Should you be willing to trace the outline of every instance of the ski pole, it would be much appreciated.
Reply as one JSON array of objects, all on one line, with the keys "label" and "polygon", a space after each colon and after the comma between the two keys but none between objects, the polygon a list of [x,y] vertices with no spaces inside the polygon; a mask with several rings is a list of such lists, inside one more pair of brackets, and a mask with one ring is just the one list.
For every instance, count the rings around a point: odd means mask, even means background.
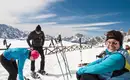
[{"label": "ski pole", "polygon": [[[61,56],[64,62],[66,73],[67,74],[68,73],[67,70],[65,58],[64,57],[62,52],[61,55]],[[54,40],[56,43],[56,45],[57,49],[59,50],[61,49],[58,49],[59,48],[58,43],[60,42],[56,40],[58,39],[54,39]],[[68,74],[67,76],[67,80],[69,80]]]},{"label": "ski pole", "polygon": [[65,65],[69,73],[70,77],[72,77],[69,67],[68,61],[65,53],[62,41],[61,36],[61,35],[58,36],[59,40],[60,44],[61,44],[62,50],[62,56],[64,59]]},{"label": "ski pole", "polygon": [[[64,80],[65,80],[65,76],[63,72],[63,71],[59,58],[57,54],[57,50],[56,52],[56,56],[61,70],[61,72],[63,76]],[[56,48],[54,44],[53,39],[51,39],[51,42],[54,48]]]},{"label": "ski pole", "polygon": [[82,63],[82,47],[81,42],[81,38],[79,38],[80,49],[80,53],[81,65]]},{"label": "ski pole", "polygon": [[[66,73],[67,74],[68,72],[67,69],[68,71],[66,61],[64,56],[62,52],[61,51],[61,56],[64,62]],[[69,80],[68,74],[67,76],[67,80]],[[57,46],[58,48],[58,43]],[[60,50],[60,49],[59,48],[59,50]]]},{"label": "ski pole", "polygon": [[[59,42],[62,48],[62,50],[61,55],[64,61],[66,72],[67,73],[69,73],[70,77],[72,77],[69,67],[66,55],[64,49],[62,42],[61,35],[59,35],[57,39],[59,40],[56,42]],[[69,80],[68,74],[67,77]],[[68,70],[68,71],[67,72],[67,70]]]}]

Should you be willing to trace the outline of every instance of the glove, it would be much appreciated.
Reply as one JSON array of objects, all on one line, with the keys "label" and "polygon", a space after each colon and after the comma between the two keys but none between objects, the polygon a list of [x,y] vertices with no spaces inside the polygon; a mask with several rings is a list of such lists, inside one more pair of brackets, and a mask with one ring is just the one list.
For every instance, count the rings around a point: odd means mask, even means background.
[{"label": "glove", "polygon": [[29,48],[27,49],[31,51],[33,50],[33,47],[31,47]]},{"label": "glove", "polygon": [[76,76],[77,80],[80,80],[81,76],[82,75],[79,75],[76,71]]},{"label": "glove", "polygon": [[83,69],[87,66],[83,66],[80,68],[79,69],[77,72],[77,74],[82,75],[80,74],[84,74],[83,73],[85,69]]}]

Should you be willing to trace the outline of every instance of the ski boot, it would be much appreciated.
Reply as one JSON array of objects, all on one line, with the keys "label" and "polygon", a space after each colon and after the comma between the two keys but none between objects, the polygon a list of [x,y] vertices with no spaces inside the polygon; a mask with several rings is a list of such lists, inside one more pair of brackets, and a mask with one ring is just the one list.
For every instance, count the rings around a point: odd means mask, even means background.
[{"label": "ski boot", "polygon": [[42,75],[47,75],[49,74],[45,72],[47,71],[42,70],[38,70],[38,74],[39,73]]},{"label": "ski boot", "polygon": [[30,79],[24,76],[24,80],[30,80]]},{"label": "ski boot", "polygon": [[37,74],[35,73],[37,72],[32,72],[31,74],[31,78],[32,77],[35,79],[39,79],[41,77]]}]

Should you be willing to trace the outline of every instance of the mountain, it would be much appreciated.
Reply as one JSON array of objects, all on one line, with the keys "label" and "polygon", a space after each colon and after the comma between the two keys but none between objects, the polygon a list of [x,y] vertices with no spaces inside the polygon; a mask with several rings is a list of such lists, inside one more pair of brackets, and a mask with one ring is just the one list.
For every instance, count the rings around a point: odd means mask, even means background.
[{"label": "mountain", "polygon": [[12,39],[16,39],[23,38],[27,37],[28,34],[24,32],[19,30],[20,29],[14,28],[11,26],[5,25],[7,24],[0,24],[0,38]]},{"label": "mountain", "polygon": [[81,38],[81,42],[82,44],[95,45],[99,43],[100,43],[104,42],[105,38],[105,36],[101,36],[93,37],[88,37],[85,35],[78,33],[73,36],[69,37],[64,37],[63,40],[72,42],[77,43],[79,43],[79,39]]},{"label": "mountain", "polygon": [[[11,26],[9,26],[5,24],[0,24],[0,38],[11,39],[26,39],[29,33],[28,31],[22,31],[16,28],[14,28]],[[81,38],[81,43],[87,44],[90,45],[95,45],[100,44],[105,41],[105,36],[103,36],[89,37],[88,36],[78,33],[73,36],[67,37],[62,37],[62,40],[69,41],[70,42],[79,43],[79,38]],[[124,41],[130,41],[130,35],[129,37],[130,31],[129,29],[128,33],[124,33],[128,35],[123,35],[125,36]],[[50,40],[55,37],[48,35],[45,33],[46,41]]]}]

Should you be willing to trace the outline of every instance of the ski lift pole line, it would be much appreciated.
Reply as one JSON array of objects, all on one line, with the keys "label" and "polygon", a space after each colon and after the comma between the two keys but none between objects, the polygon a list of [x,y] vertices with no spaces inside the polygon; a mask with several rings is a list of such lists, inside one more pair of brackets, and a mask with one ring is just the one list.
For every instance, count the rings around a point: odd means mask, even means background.
[{"label": "ski lift pole line", "polygon": [[69,66],[66,54],[65,53],[62,41],[61,39],[61,42],[60,42],[63,50],[62,51],[63,56],[66,62],[66,66],[68,70],[68,72],[70,76],[71,77],[72,77]]},{"label": "ski lift pole line", "polygon": [[[62,76],[63,74],[63,79],[65,80],[65,76],[63,72],[63,71],[59,58],[57,54],[57,50],[56,52],[56,56],[61,70]],[[51,39],[51,42],[54,48],[56,48],[54,44],[53,39]]]}]

